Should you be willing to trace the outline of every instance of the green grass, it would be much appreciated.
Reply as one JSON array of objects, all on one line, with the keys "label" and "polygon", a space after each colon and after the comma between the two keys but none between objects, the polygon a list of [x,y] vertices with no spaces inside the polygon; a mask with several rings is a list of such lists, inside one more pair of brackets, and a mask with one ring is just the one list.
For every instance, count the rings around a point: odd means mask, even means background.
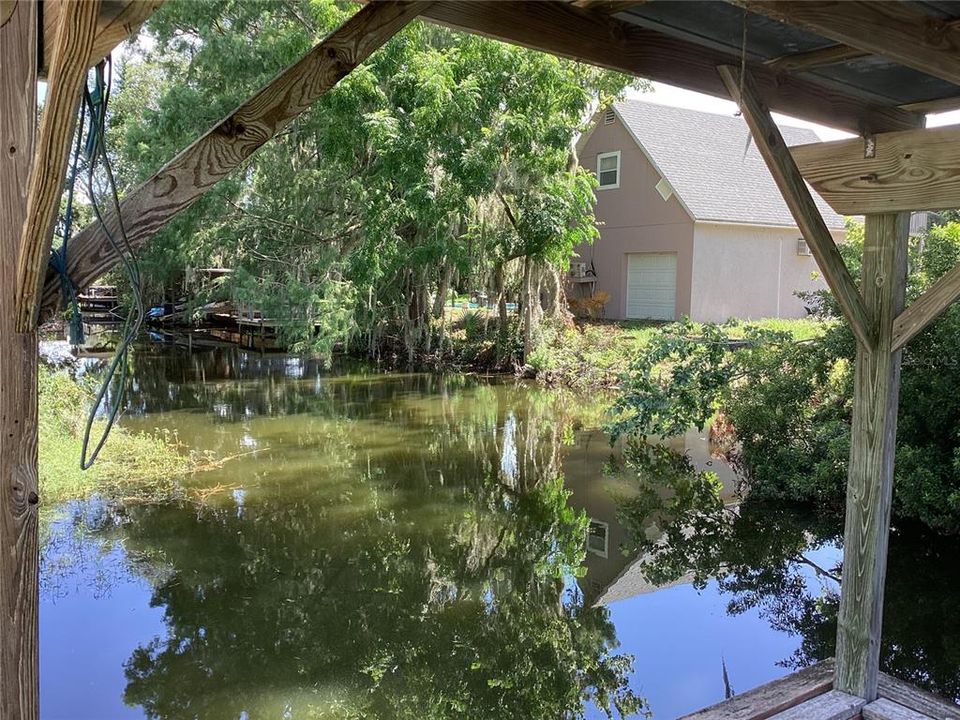
[{"label": "green grass", "polygon": [[[39,488],[44,510],[49,510],[66,501],[86,498],[95,492],[113,498],[133,496],[142,499],[167,497],[177,489],[177,478],[193,469],[193,459],[178,450],[175,438],[154,436],[130,432],[121,427],[114,428],[98,461],[89,471],[80,470],[80,460],[83,430],[92,395],[88,388],[81,386],[65,373],[41,368],[38,381],[39,401]],[[94,424],[91,445],[103,430],[103,422]]]}]

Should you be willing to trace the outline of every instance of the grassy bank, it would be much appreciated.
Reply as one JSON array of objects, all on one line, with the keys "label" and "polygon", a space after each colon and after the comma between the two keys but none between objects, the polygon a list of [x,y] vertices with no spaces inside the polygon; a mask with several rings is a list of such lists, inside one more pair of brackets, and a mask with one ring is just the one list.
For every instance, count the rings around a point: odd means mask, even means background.
[{"label": "grassy bank", "polygon": [[[65,501],[85,498],[95,492],[113,498],[132,496],[142,499],[169,497],[176,489],[176,478],[191,470],[194,462],[186,454],[179,452],[175,438],[153,436],[130,432],[121,427],[115,427],[98,461],[89,471],[80,470],[80,460],[86,413],[93,398],[89,388],[75,381],[65,372],[41,368],[39,376],[39,470],[40,492],[44,509],[48,510]],[[91,444],[96,442],[103,430],[104,422],[97,422],[93,427]]]}]

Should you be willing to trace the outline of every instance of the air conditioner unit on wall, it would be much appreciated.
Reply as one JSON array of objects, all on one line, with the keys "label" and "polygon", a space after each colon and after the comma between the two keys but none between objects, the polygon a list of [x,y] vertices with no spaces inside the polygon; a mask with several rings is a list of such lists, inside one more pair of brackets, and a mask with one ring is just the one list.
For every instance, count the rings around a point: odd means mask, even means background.
[{"label": "air conditioner unit on wall", "polygon": [[802,237],[797,240],[797,245],[796,254],[799,256],[811,256],[812,254],[810,249],[807,243]]},{"label": "air conditioner unit on wall", "polygon": [[570,276],[573,278],[584,278],[586,275],[586,270],[587,266],[585,262],[571,262],[570,267]]}]

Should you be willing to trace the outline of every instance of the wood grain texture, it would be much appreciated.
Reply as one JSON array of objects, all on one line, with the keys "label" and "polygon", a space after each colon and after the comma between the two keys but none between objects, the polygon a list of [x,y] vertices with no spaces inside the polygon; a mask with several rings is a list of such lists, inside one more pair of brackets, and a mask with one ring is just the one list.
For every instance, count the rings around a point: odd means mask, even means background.
[{"label": "wood grain texture", "polygon": [[870,55],[866,52],[844,45],[835,45],[809,51],[789,54],[768,60],[764,64],[776,70],[783,72],[793,72],[803,70],[808,70]]},{"label": "wood grain texture", "polygon": [[919,113],[938,113],[950,111],[960,108],[960,96],[951,96],[930,100],[904,104],[899,106],[901,109]]},{"label": "wood grain texture", "polygon": [[910,4],[902,2],[874,2],[858,0],[839,2],[835,0],[748,0],[738,3],[749,10],[813,32],[824,37],[870,53],[886,57],[904,65],[955,84],[960,84],[960,29],[950,22],[936,18]]},{"label": "wood grain texture", "polygon": [[733,697],[720,703],[685,716],[679,720],[766,720],[800,703],[828,692],[832,689],[834,664],[831,659]]},{"label": "wood grain texture", "polygon": [[908,342],[937,318],[954,302],[960,297],[960,265],[945,274],[918,298],[913,301],[903,312],[898,315],[894,322],[892,348],[896,350],[903,348]]},{"label": "wood grain texture", "polygon": [[960,720],[960,706],[881,672],[879,682],[880,696],[922,713],[927,716],[939,720]]},{"label": "wood grain texture", "polygon": [[39,311],[39,300],[50,251],[53,229],[65,180],[69,153],[81,88],[86,78],[87,64],[94,42],[101,5],[100,0],[73,0],[63,4],[60,11],[48,80],[47,91],[27,194],[27,216],[23,229],[17,261],[16,308],[16,328],[18,332],[27,332],[36,328]]},{"label": "wood grain texture", "polygon": [[[36,393],[37,350],[35,333],[16,333],[14,323],[15,293],[15,263],[0,263],[0,718],[14,720],[35,720],[38,716],[38,631],[37,436]],[[13,259],[17,255],[26,209],[26,194],[34,141],[36,118],[36,3],[24,1],[17,4],[7,23],[0,27],[0,211],[0,256]]]},{"label": "wood grain texture", "polygon": [[877,700],[866,705],[863,709],[863,716],[864,720],[931,720],[930,716],[881,697]]},{"label": "wood grain texture", "polygon": [[[141,26],[163,2],[163,0],[102,0],[101,11],[97,21],[97,32],[89,56],[85,61],[87,67],[93,66],[113,51],[116,46],[138,32]],[[55,39],[61,10],[75,0],[43,0],[44,5],[43,18],[43,57],[40,72],[41,77],[45,77],[54,54]]]},{"label": "wood grain texture", "polygon": [[757,147],[829,286],[860,344],[869,347],[872,343],[871,323],[862,298],[808,189],[779,130],[757,92],[749,72],[741,84],[739,68],[722,65],[718,70],[731,96],[738,102]]},{"label": "wood grain texture", "polygon": [[867,311],[874,322],[875,343],[858,347],[855,367],[853,412],[846,506],[843,565],[838,630],[835,688],[872,701],[878,697],[880,641],[893,479],[901,357],[901,352],[892,350],[893,321],[903,308],[906,278],[906,250],[909,222],[909,213],[867,215],[862,270],[862,292]]},{"label": "wood grain texture", "polygon": [[854,215],[924,209],[949,209],[960,207],[960,125],[877,134],[871,137],[872,149],[871,157],[865,157],[865,140],[861,138],[803,145],[790,148],[793,156],[804,177],[832,208],[842,215]]},{"label": "wood grain texture", "polygon": [[852,720],[859,717],[861,708],[865,705],[865,701],[861,698],[836,690],[831,691],[815,697],[771,717],[770,720]]},{"label": "wood grain texture", "polygon": [[[175,216],[187,208],[219,181],[230,174],[257,150],[424,10],[430,4],[422,2],[394,2],[385,0],[368,4],[299,60],[192,144],[126,197],[121,204],[120,213],[129,243],[134,247],[142,246]],[[68,273],[77,287],[84,287],[110,269],[119,260],[99,223],[91,223],[71,240]],[[42,306],[55,307],[60,291],[58,278],[48,271]],[[118,218],[114,212],[104,218],[112,233],[119,234]]]},{"label": "wood grain texture", "polygon": [[[507,0],[442,0],[424,12],[424,17],[445,25],[565,57],[702,92],[727,99],[728,93],[714,70],[719,64],[739,65],[739,56],[717,51],[563,3]],[[845,129],[855,133],[907,129],[922,125],[923,117],[894,108],[881,108],[839,90],[775,71],[758,63],[750,67],[758,93],[767,107],[798,117]]]}]

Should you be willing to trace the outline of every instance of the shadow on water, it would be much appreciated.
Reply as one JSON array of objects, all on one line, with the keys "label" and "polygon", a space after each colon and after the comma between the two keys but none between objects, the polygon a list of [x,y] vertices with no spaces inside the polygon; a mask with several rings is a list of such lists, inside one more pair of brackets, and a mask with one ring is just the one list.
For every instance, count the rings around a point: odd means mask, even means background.
[{"label": "shadow on water", "polygon": [[[96,501],[73,506],[50,532],[43,557],[42,671],[43,717],[259,718],[547,718],[638,714],[647,698],[658,718],[722,699],[720,656],[707,658],[710,687],[688,682],[679,693],[653,680],[672,661],[694,667],[679,636],[703,602],[725,606],[706,631],[720,633],[727,618],[752,617],[744,647],[768,644],[780,666],[757,669],[761,680],[831,655],[836,620],[837,528],[794,509],[735,503],[728,478],[698,473],[714,461],[691,439],[685,456],[630,447],[612,452],[600,431],[604,398],[586,399],[507,381],[456,375],[380,374],[358,365],[331,372],[295,358],[221,350],[204,353],[138,353],[124,423],[137,430],[174,429],[189,447],[237,459],[183,481],[201,501],[110,507]],[[957,698],[960,654],[954,545],[903,529],[892,538],[884,662],[890,672]],[[707,654],[708,637],[691,640]]]}]

